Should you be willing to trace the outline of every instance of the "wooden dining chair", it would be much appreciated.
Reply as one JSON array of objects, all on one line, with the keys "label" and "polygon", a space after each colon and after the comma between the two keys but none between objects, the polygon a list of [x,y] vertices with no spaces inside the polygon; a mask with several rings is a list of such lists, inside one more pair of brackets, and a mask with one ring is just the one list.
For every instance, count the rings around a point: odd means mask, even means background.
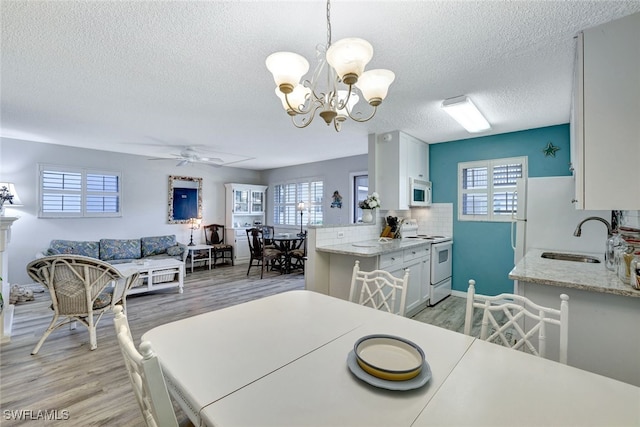
[{"label": "wooden dining chair", "polygon": [[30,277],[47,288],[50,294],[53,317],[47,329],[31,353],[33,355],[37,354],[44,342],[53,331],[65,325],[69,325],[74,330],[78,321],[89,330],[90,350],[97,349],[96,327],[105,312],[114,310],[117,304],[126,304],[126,292],[139,279],[139,273],[132,270],[129,275],[124,275],[112,265],[94,258],[84,256],[60,254],[45,257],[34,260],[27,265],[27,272]]},{"label": "wooden dining chair", "polygon": [[544,358],[546,354],[547,325],[559,325],[559,362],[567,364],[568,336],[568,303],[569,297],[565,294],[560,294],[560,310],[538,305],[526,297],[514,294],[504,293],[492,297],[475,293],[475,280],[471,279],[469,283],[467,298],[464,333],[471,336],[474,319],[474,313],[475,307],[483,311],[479,338],[483,340],[526,352]]},{"label": "wooden dining chair", "polygon": [[259,227],[262,232],[263,247],[272,249],[277,247],[273,239],[275,235],[275,230],[274,226],[263,225]]},{"label": "wooden dining chair", "polygon": [[216,268],[217,260],[221,259],[223,263],[225,259],[230,259],[232,267],[234,265],[233,246],[225,242],[225,229],[224,225],[218,224],[213,224],[204,226],[205,240],[206,244],[213,246],[211,250],[213,259],[213,268]]},{"label": "wooden dining chair", "polygon": [[247,272],[248,277],[251,267],[261,267],[261,273],[260,277],[262,280],[265,269],[271,267],[272,271],[276,265],[283,273],[283,259],[284,253],[278,249],[274,248],[267,248],[263,246],[262,230],[257,228],[246,229],[250,252],[250,260]]},{"label": "wooden dining chair", "polygon": [[145,341],[140,344],[140,352],[136,349],[127,319],[121,307],[116,307],[115,312],[114,323],[118,341],[135,396],[147,426],[152,427],[178,427],[178,423],[167,388],[159,361],[152,348],[151,343]]},{"label": "wooden dining chair", "polygon": [[289,251],[288,255],[290,259],[290,268],[293,270],[299,269],[304,271],[305,263],[307,259],[307,240],[306,242],[307,231],[305,231],[299,236],[301,239],[297,241],[294,247]]},{"label": "wooden dining chair", "polygon": [[388,272],[383,270],[375,270],[367,272],[360,270],[359,261],[356,261],[353,269],[349,300],[356,303],[403,316],[405,315],[406,296],[409,278],[409,269],[405,269],[403,277],[399,278],[394,276]]}]

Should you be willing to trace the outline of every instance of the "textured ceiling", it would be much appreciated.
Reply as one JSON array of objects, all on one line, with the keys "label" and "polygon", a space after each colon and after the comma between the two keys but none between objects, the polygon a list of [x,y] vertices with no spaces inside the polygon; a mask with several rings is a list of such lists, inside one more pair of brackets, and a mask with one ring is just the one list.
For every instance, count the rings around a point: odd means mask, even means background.
[{"label": "textured ceiling", "polygon": [[575,34],[580,30],[640,11],[640,1],[332,1],[331,7],[333,42],[345,37],[362,37],[374,46],[374,57],[367,68],[390,68],[397,76],[375,119],[365,123],[346,122],[339,134],[318,118],[306,129],[294,129],[274,93],[275,85],[263,62],[270,53],[281,50],[295,51],[313,62],[316,45],[326,43],[325,2],[313,1],[1,1],[1,116],[3,137],[162,157],[180,152],[180,146],[194,146],[209,157],[219,157],[239,168],[265,169],[366,153],[367,135],[399,129],[428,142],[441,142],[472,137],[438,107],[443,99],[463,94],[470,96],[492,124],[492,129],[483,136],[569,122]]}]

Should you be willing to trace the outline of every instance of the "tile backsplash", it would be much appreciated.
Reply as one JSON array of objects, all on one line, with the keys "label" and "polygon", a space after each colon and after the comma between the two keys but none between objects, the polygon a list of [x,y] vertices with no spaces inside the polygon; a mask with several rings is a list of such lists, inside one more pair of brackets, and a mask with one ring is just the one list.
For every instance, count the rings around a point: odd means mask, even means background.
[{"label": "tile backsplash", "polygon": [[418,224],[418,234],[440,235],[451,236],[453,235],[453,203],[434,203],[428,208],[415,208],[411,209],[411,215],[412,219],[416,219]]},{"label": "tile backsplash", "polygon": [[[418,234],[440,235],[453,236],[453,203],[435,203],[427,208],[414,208],[410,211],[394,212],[384,212],[393,216],[403,217],[410,213],[410,217],[418,222]],[[376,212],[378,216],[376,224],[368,225],[364,224],[352,225],[323,226],[316,228],[316,247],[344,244],[374,239],[379,237],[384,221],[383,214]]]},{"label": "tile backsplash", "polygon": [[[381,220],[378,218],[378,224],[367,225],[362,224],[347,226],[334,226],[318,227],[316,233],[316,247],[329,246],[339,244],[344,244],[367,240],[375,239],[379,238],[381,226],[379,224]],[[339,234],[343,237],[338,237]]]}]

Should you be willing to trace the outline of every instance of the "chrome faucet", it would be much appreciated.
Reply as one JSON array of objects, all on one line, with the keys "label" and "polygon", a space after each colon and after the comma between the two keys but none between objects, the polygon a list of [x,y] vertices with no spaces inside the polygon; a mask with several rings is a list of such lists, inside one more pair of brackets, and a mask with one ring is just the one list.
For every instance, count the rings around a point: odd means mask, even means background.
[{"label": "chrome faucet", "polygon": [[574,236],[579,237],[581,236],[581,228],[584,223],[591,220],[596,220],[601,222],[606,225],[607,229],[607,237],[611,237],[613,235],[612,228],[609,222],[606,220],[600,217],[593,216],[584,219],[579,223],[575,231],[574,232]]}]

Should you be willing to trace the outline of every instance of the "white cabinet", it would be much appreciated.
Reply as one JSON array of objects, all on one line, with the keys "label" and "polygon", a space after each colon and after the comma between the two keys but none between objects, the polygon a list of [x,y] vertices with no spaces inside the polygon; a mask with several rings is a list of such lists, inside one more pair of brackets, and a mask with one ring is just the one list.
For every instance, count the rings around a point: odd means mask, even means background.
[{"label": "white cabinet", "polygon": [[406,315],[409,317],[426,307],[429,299],[430,271],[430,244],[424,245],[409,249],[403,250],[404,265],[404,269],[409,269],[409,280],[406,303]]},{"label": "white cabinet", "polygon": [[426,143],[400,131],[393,131],[376,136],[375,149],[375,189],[380,195],[383,210],[408,210],[410,201],[409,194],[409,178],[415,178],[429,182],[429,145]]},{"label": "white cabinet", "polygon": [[233,242],[227,242],[234,245],[234,263],[239,263],[241,264],[250,261],[250,252],[248,238],[246,232],[246,228],[232,229],[234,239]]},{"label": "white cabinet", "polygon": [[250,257],[248,242],[245,229],[252,227],[255,223],[264,224],[265,220],[266,203],[266,186],[235,183],[225,183],[226,191],[226,238],[228,243],[234,246],[234,263],[244,263],[249,261]]},{"label": "white cabinet", "polygon": [[410,178],[416,178],[425,181],[429,181],[429,144],[409,136],[405,134],[404,136],[407,144],[407,176]]},{"label": "white cabinet", "polygon": [[637,188],[640,178],[640,105],[640,12],[584,31],[578,37],[576,56],[576,70],[572,117],[572,167],[576,182],[576,208],[594,210],[640,210],[640,193]]},{"label": "white cabinet", "polygon": [[405,307],[406,316],[408,317],[425,308],[428,302],[429,294],[429,277],[430,245],[428,244],[380,255],[379,258],[379,269],[387,271],[396,277],[402,277],[407,269],[409,270],[409,279]]}]

